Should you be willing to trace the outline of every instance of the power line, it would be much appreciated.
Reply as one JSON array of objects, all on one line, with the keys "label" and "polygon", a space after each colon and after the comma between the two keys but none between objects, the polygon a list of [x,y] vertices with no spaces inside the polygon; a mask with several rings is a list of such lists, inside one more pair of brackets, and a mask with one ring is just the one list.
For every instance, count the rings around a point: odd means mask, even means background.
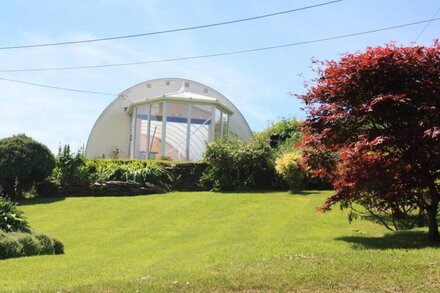
[{"label": "power line", "polygon": [[440,11],[440,7],[432,17],[430,21],[428,21],[422,30],[418,35],[414,42],[417,42],[418,40],[422,35],[428,27],[433,19],[435,19],[435,18]]},{"label": "power line", "polygon": [[0,80],[3,81],[11,82],[16,83],[23,84],[31,86],[41,87],[46,88],[60,90],[76,92],[91,94],[117,96],[117,94],[102,92],[84,90],[68,88],[61,87],[42,84],[24,81],[16,80],[12,79],[2,78],[0,76]]},{"label": "power line", "polygon": [[272,46],[256,48],[241,50],[209,54],[192,56],[174,58],[142,61],[123,63],[104,64],[96,65],[89,65],[66,67],[33,68],[21,69],[8,69],[0,70],[0,73],[25,72],[51,71],[66,70],[72,70],[85,69],[98,68],[115,67],[130,66],[148,64],[169,62],[189,60],[206,58],[233,55],[242,54],[260,51],[264,51],[283,48],[316,43],[346,38],[374,33],[406,27],[439,20],[440,18],[434,18],[430,19],[382,28],[360,32],[329,37],[293,43]]},{"label": "power line", "polygon": [[101,38],[72,41],[60,42],[26,45],[8,46],[0,47],[0,50],[20,49],[27,48],[43,47],[65,45],[70,45],[75,44],[96,42],[140,37],[155,35],[178,32],[191,30],[202,29],[211,27],[220,26],[255,20],[265,18],[276,16],[319,7],[332,4],[344,1],[342,0],[336,0],[322,3],[289,10],[281,11],[273,13],[257,16],[222,22],[207,24],[203,25],[180,28],[145,33],[117,36]]},{"label": "power line", "polygon": [[[300,45],[320,42],[356,36],[405,27],[440,20],[440,18],[431,18],[431,19],[388,27],[372,30],[355,33],[336,36],[288,44],[244,50],[220,53],[195,56],[167,59],[156,60],[125,63],[114,64],[94,65],[88,66],[66,67],[50,68],[28,69],[0,70],[0,72],[20,72],[39,71],[62,70],[109,67],[125,66],[154,63],[177,61],[213,57],[229,55],[246,53],[295,46]],[[78,92],[91,94],[104,95],[117,96],[117,94],[102,92],[84,90],[61,87],[16,80],[4,78],[0,78],[0,80],[5,81],[46,88],[60,90]]]}]

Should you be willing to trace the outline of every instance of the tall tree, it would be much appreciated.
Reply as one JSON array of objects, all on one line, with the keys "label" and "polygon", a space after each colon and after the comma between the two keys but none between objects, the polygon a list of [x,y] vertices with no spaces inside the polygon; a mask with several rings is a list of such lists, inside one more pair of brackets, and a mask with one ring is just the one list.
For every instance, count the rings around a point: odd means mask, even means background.
[{"label": "tall tree", "polygon": [[334,186],[335,194],[327,200],[321,208],[326,210],[336,203],[341,203],[343,207],[350,207],[354,203],[361,204],[375,216],[390,215],[393,222],[403,218],[409,225],[410,215],[418,213],[428,215],[429,239],[433,242],[440,242],[437,219],[440,197],[440,43],[436,40],[431,47],[413,46],[408,47],[398,46],[392,43],[385,46],[367,48],[365,52],[347,53],[338,61],[318,62],[317,77],[305,95],[299,96],[307,105],[308,118],[305,123],[303,144],[304,152],[303,161],[315,175],[329,178]]}]

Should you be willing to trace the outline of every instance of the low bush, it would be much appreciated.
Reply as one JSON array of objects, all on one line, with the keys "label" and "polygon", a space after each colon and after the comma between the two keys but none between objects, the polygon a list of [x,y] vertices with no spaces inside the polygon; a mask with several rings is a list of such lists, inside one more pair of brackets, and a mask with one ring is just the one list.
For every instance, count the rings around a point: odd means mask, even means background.
[{"label": "low bush", "polygon": [[205,191],[210,190],[200,184],[200,179],[207,168],[207,164],[203,162],[199,162],[194,162],[174,163],[162,162],[161,163],[169,174],[170,189],[177,191]]},{"label": "low bush", "polygon": [[64,252],[64,246],[62,242],[54,238],[51,238],[53,244],[54,254],[63,254]]},{"label": "low bush", "polygon": [[39,241],[33,234],[27,233],[14,233],[10,235],[13,238],[19,243],[21,244],[21,252],[23,256],[27,256],[38,255],[41,250],[41,245]]},{"label": "low bush", "polygon": [[40,234],[36,234],[35,237],[39,242],[40,246],[40,254],[55,254],[55,244],[54,242],[58,240],[53,239],[50,237],[44,234],[38,233]]},{"label": "low bush", "polygon": [[305,180],[305,175],[300,165],[301,154],[297,153],[285,153],[275,160],[275,168],[277,173],[284,179],[288,186],[291,192],[296,192],[300,191],[304,188]]},{"label": "low bush", "polygon": [[18,257],[40,255],[45,255],[60,254],[64,253],[64,248],[61,242],[55,239],[43,234],[23,233],[19,232],[13,233],[7,233],[0,231],[0,259],[5,259],[9,258]]},{"label": "low bush", "polygon": [[22,213],[15,204],[8,200],[0,198],[0,259],[24,256],[28,256],[46,254],[62,254],[64,250],[63,244],[59,241],[41,233],[36,234],[32,231],[27,222],[24,218]]},{"label": "low bush", "polygon": [[157,163],[149,161],[139,161],[135,160],[131,161],[122,161],[94,160],[92,161],[88,161],[86,167],[91,173],[91,177],[97,182],[114,181],[112,180],[121,181],[134,181],[141,184],[145,184],[147,182],[164,187],[166,186],[169,180],[168,173],[165,168]]},{"label": "low bush", "polygon": [[0,231],[0,259],[4,259],[18,257],[22,256],[22,245],[16,240],[8,236],[7,235],[7,234]]},{"label": "low bush", "polygon": [[273,154],[269,146],[257,140],[243,140],[232,138],[228,139],[220,139],[213,142],[207,146],[202,160],[208,165],[201,178],[202,185],[214,190],[252,189],[266,189],[272,187],[276,176],[273,164]]},{"label": "low bush", "polygon": [[[68,145],[60,149],[56,159],[56,167],[53,171],[50,181],[39,185],[39,190],[45,191],[49,194],[64,194],[71,190],[76,190],[78,186],[86,190],[90,184],[97,182],[102,183],[108,181],[133,181],[143,185],[147,182],[166,188],[169,184],[170,179],[168,173],[163,166],[155,162],[135,160],[125,160],[111,159],[113,160],[100,159],[86,160],[82,152],[72,153]],[[50,182],[54,183],[57,188],[53,188]]]},{"label": "low bush", "polygon": [[21,211],[17,208],[16,204],[7,199],[0,197],[0,230],[7,232],[30,232],[30,228],[28,224]]}]

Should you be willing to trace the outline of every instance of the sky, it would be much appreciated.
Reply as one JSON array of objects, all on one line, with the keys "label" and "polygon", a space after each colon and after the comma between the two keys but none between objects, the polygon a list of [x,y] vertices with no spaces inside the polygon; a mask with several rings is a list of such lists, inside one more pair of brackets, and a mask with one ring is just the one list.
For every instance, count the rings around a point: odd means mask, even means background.
[{"label": "sky", "polygon": [[[0,73],[0,78],[11,79],[62,87],[111,93],[115,96],[80,93],[29,86],[0,80],[0,138],[24,133],[45,144],[55,153],[60,145],[69,144],[75,150],[86,144],[90,132],[96,119],[117,94],[134,85],[151,79],[176,77],[197,81],[215,89],[224,95],[238,107],[254,131],[259,131],[282,117],[306,118],[306,113],[301,109],[303,105],[292,95],[306,92],[304,83],[316,77],[312,69],[312,59],[325,60],[337,60],[345,52],[363,51],[367,46],[378,46],[393,41],[400,45],[420,44],[430,46],[434,38],[439,38],[440,21],[432,21],[419,38],[425,24],[348,38],[265,51],[201,59],[120,67],[57,71]],[[118,63],[175,58],[257,48],[306,41],[371,30],[429,19],[440,9],[440,0],[345,0],[340,2],[315,8],[257,20],[196,30],[118,40],[72,45],[6,50],[0,50],[0,70],[46,67],[59,67]],[[78,0],[74,1],[40,0],[24,0],[18,1],[0,0],[0,47],[79,40],[158,31],[213,23],[251,17],[323,3],[330,0],[265,1],[245,0],[180,1],[174,0]]]}]

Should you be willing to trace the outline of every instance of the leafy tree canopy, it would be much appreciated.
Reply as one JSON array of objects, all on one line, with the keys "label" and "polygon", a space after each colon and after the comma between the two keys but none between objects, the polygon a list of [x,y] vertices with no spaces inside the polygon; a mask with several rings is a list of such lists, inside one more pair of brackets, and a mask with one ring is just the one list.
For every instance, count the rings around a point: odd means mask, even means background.
[{"label": "leafy tree canopy", "polygon": [[335,194],[326,201],[322,208],[324,210],[337,203],[341,203],[343,207],[351,207],[353,202],[360,204],[376,216],[389,215],[394,223],[402,218],[410,226],[408,215],[427,213],[429,220],[429,236],[431,241],[436,242],[440,241],[436,219],[440,197],[440,43],[436,41],[431,47],[414,46],[408,47],[397,46],[392,43],[382,47],[367,48],[365,52],[347,53],[338,61],[318,62],[317,78],[306,94],[299,97],[307,104],[308,117],[306,121],[303,145],[304,149],[304,162],[315,175],[327,177],[333,182]]}]

